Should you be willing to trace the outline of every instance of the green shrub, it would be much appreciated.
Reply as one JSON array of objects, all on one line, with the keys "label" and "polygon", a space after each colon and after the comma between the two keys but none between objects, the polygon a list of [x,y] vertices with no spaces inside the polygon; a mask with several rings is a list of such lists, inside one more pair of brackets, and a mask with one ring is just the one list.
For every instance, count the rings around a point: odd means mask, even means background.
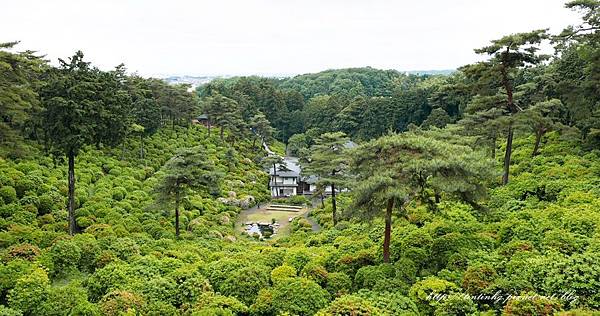
[{"label": "green shrub", "polygon": [[487,264],[478,264],[480,265],[470,266],[464,274],[462,281],[462,287],[469,293],[474,295],[482,293],[492,284],[497,277],[497,274],[495,270],[491,265]]},{"label": "green shrub", "polygon": [[199,298],[192,310],[192,315],[242,315],[248,312],[247,306],[242,303],[237,299],[210,292],[204,292]]},{"label": "green shrub", "polygon": [[328,307],[321,311],[316,315],[321,316],[344,316],[348,315],[363,316],[380,315],[383,313],[380,311],[371,304],[371,302],[359,296],[349,295],[344,295],[334,300]]},{"label": "green shrub", "polygon": [[163,302],[159,301],[154,301],[146,305],[143,315],[154,316],[177,316],[181,314],[176,307],[168,303]]},{"label": "green shrub", "polygon": [[101,309],[103,314],[107,316],[118,316],[124,313],[128,313],[133,312],[136,314],[142,311],[144,305],[144,301],[142,297],[135,293],[127,291],[120,290],[116,290],[109,293],[105,295],[99,303]]},{"label": "green shrub", "polygon": [[283,265],[273,269],[270,274],[272,283],[275,284],[287,278],[296,277],[297,274],[296,270],[293,266],[289,265]]},{"label": "green shrub", "polygon": [[58,241],[52,246],[50,250],[54,266],[54,271],[52,275],[67,274],[77,267],[81,258],[81,250],[77,244],[71,240],[63,240]]},{"label": "green shrub", "polygon": [[164,302],[170,304],[175,304],[177,297],[177,285],[171,280],[161,277],[154,276],[151,279],[144,281],[139,290],[140,293],[143,294],[147,301],[160,302]]},{"label": "green shrub", "polygon": [[38,312],[42,315],[99,315],[98,311],[87,313],[83,313],[82,307],[88,306],[90,304],[87,300],[87,293],[85,289],[79,286],[79,284],[69,284],[71,285],[56,287],[51,287],[48,292],[48,298],[40,307]]},{"label": "green shrub", "polygon": [[553,300],[537,295],[534,293],[528,293],[519,297],[510,299],[505,306],[503,311],[503,315],[512,316],[521,316],[532,315],[547,316],[552,315],[561,310],[561,304],[557,301]]},{"label": "green shrub", "polygon": [[466,315],[464,316],[473,315],[477,315],[477,307],[475,303],[469,298],[462,295],[455,294],[451,294],[441,301],[439,305],[436,307],[434,315],[439,316],[447,316]]},{"label": "green shrub", "polygon": [[112,193],[112,198],[117,201],[121,201],[122,200],[126,197],[127,193],[127,189],[126,189],[123,187],[115,187],[111,189]]},{"label": "green shrub", "polygon": [[409,291],[409,295],[412,300],[416,302],[419,310],[424,313],[432,314],[437,306],[438,306],[440,301],[437,297],[444,297],[458,292],[459,288],[454,283],[434,277],[428,277],[420,281],[419,281],[412,285]]},{"label": "green shrub", "polygon": [[23,315],[20,311],[12,309],[2,305],[0,305],[0,315],[5,316],[21,316]]},{"label": "green shrub", "polygon": [[329,294],[313,281],[303,278],[288,278],[276,284],[273,288],[272,304],[274,309],[279,313],[286,312],[293,314],[306,315],[310,315],[314,314],[319,310],[327,305],[329,298]]},{"label": "green shrub", "polygon": [[407,297],[397,292],[389,292],[381,293],[368,290],[360,290],[357,295],[370,301],[372,305],[382,311],[384,311],[391,315],[396,315],[417,316],[421,314],[413,301]]},{"label": "green shrub", "polygon": [[352,281],[349,276],[344,273],[340,272],[333,272],[327,274],[326,285],[325,289],[334,297],[338,297],[342,295],[347,294],[350,292],[352,285]]},{"label": "green shrub", "polygon": [[25,260],[32,261],[38,256],[40,255],[40,250],[37,246],[26,243],[22,244],[14,245],[9,248],[4,258],[5,261],[10,261],[16,259],[21,259]]},{"label": "green shrub", "polygon": [[4,186],[0,188],[0,197],[4,202],[4,204],[8,204],[12,203],[17,202],[17,194],[15,189],[11,186]]},{"label": "green shrub", "polygon": [[130,284],[129,270],[129,266],[117,262],[109,264],[98,270],[88,279],[86,283],[90,296],[90,301],[97,301],[106,294],[112,291],[124,288]]},{"label": "green shrub", "polygon": [[322,266],[314,262],[310,262],[305,265],[300,274],[300,276],[310,279],[318,283],[319,285],[324,286],[326,282],[328,274],[327,270]]},{"label": "green shrub", "polygon": [[220,291],[225,295],[235,297],[244,303],[248,305],[252,304],[258,294],[257,289],[266,288],[269,284],[269,270],[265,267],[253,265],[253,266],[246,267],[235,271],[219,286]]},{"label": "green shrub", "polygon": [[386,279],[394,278],[395,274],[395,271],[393,266],[389,264],[383,264],[378,266],[366,266],[359,269],[356,274],[354,281],[356,288],[363,289],[373,289],[378,283],[383,282],[387,282]]},{"label": "green shrub", "polygon": [[49,281],[47,273],[44,270],[37,268],[30,273],[23,276],[17,280],[14,288],[9,291],[8,298],[8,304],[10,308],[21,311],[25,314],[31,315],[32,314],[37,314],[37,310],[40,306],[48,297],[49,286]]}]

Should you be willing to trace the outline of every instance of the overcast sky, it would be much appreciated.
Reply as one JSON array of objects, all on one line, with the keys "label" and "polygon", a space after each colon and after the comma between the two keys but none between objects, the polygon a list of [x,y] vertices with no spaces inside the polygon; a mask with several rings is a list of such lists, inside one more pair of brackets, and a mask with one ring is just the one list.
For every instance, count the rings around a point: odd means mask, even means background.
[{"label": "overcast sky", "polygon": [[563,0],[415,0],[411,1],[391,0],[213,0],[189,1],[167,0],[58,0],[2,0],[3,13],[0,22],[0,42],[20,40],[19,48],[37,50],[53,61],[71,55],[80,48],[93,63],[104,70],[124,62],[129,70],[148,76],[177,74],[200,75],[299,74],[334,68],[369,66],[386,69],[413,70],[452,69],[477,60],[472,48],[486,45],[488,41],[510,33],[546,28],[557,31],[578,21],[577,14],[563,7]]}]

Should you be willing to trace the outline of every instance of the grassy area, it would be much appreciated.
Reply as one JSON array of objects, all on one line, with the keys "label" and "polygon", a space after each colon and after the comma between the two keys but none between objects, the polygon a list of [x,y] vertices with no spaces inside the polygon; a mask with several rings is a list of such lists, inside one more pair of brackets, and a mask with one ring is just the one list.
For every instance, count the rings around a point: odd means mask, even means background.
[{"label": "grassy area", "polygon": [[237,229],[240,233],[244,231],[246,222],[271,222],[273,218],[280,224],[280,228],[277,236],[282,236],[286,235],[289,231],[289,224],[290,226],[289,217],[300,217],[308,210],[304,209],[298,212],[276,211],[268,211],[264,208],[256,210],[251,210],[242,212],[238,218]]}]

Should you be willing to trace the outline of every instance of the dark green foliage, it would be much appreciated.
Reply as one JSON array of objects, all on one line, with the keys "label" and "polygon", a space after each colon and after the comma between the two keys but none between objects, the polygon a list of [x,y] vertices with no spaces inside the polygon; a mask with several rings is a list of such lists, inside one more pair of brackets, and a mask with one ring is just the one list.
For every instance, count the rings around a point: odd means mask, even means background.
[{"label": "dark green foliage", "polygon": [[164,175],[161,179],[156,189],[159,194],[161,200],[166,201],[174,200],[175,204],[175,225],[176,235],[179,236],[179,206],[182,200],[186,198],[189,190],[208,192],[213,195],[217,195],[220,191],[219,182],[222,176],[211,161],[207,159],[205,152],[205,148],[198,146],[193,148],[180,151],[166,163],[163,169]]}]

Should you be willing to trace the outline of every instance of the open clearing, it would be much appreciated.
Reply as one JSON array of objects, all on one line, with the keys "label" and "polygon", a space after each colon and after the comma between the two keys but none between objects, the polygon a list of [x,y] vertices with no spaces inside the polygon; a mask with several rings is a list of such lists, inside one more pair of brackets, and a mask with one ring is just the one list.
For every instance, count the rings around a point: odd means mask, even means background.
[{"label": "open clearing", "polygon": [[250,222],[260,222],[271,223],[273,218],[281,225],[275,237],[284,236],[289,233],[290,225],[289,217],[301,217],[310,210],[307,208],[303,208],[299,211],[281,211],[267,210],[269,204],[256,208],[252,208],[241,212],[236,223],[236,230],[241,233],[245,231],[245,223]]}]

